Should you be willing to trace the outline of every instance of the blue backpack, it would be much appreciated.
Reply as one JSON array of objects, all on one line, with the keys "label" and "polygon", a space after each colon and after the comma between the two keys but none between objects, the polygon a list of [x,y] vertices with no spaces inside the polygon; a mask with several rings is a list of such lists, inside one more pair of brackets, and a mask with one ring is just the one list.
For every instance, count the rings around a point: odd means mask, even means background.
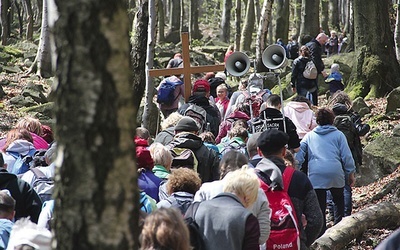
[{"label": "blue backpack", "polygon": [[7,151],[9,154],[13,156],[16,160],[13,165],[9,172],[14,174],[18,175],[22,174],[26,172],[30,169],[30,163],[33,162],[33,157],[36,151],[36,149],[32,149],[25,155],[23,155],[17,152]]},{"label": "blue backpack", "polygon": [[176,87],[183,84],[183,82],[178,78],[174,76],[173,77],[169,77],[164,79],[160,84],[157,95],[157,103],[168,105],[172,104],[175,100],[174,94]]},{"label": "blue backpack", "polygon": [[152,212],[153,210],[151,203],[146,193],[142,191],[141,193],[140,191],[140,209],[144,212],[148,213],[148,214]]}]

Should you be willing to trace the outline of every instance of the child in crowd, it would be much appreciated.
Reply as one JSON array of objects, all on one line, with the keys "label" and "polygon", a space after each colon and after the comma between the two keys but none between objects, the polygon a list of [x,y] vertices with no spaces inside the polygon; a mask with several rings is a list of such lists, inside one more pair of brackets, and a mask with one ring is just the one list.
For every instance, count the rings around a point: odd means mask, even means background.
[{"label": "child in crowd", "polygon": [[330,75],[329,74],[325,80],[325,83],[329,84],[330,93],[330,97],[331,96],[336,92],[340,90],[342,91],[344,90],[344,86],[342,82],[342,75],[339,71],[340,67],[339,68],[339,64],[334,63],[333,65],[332,63]]}]

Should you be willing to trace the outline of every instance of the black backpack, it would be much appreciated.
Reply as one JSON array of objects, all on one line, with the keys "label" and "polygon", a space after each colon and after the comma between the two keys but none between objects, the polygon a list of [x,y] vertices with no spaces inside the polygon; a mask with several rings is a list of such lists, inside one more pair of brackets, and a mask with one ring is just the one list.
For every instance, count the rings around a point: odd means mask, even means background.
[{"label": "black backpack", "polygon": [[189,230],[190,238],[190,242],[193,250],[204,250],[206,249],[205,245],[204,236],[199,227],[199,226],[195,220],[195,216],[199,206],[200,206],[200,202],[194,202],[186,211],[184,220]]},{"label": "black backpack", "polygon": [[346,136],[346,139],[354,160],[356,164],[356,166],[358,166],[362,164],[362,145],[356,128],[354,124],[350,115],[337,115],[334,120],[333,125]]},{"label": "black backpack", "polygon": [[299,55],[299,46],[298,42],[290,42],[287,46],[287,50],[289,55],[289,59],[296,59]]}]

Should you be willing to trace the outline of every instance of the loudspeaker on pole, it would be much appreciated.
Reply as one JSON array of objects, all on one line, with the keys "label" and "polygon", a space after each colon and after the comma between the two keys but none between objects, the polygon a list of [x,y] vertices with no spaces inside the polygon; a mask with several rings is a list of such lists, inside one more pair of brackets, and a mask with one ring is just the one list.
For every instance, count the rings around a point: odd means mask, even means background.
[{"label": "loudspeaker on pole", "polygon": [[283,68],[287,66],[288,62],[288,60],[286,56],[286,52],[285,48],[280,45],[274,44],[269,46],[264,50],[264,51],[262,55],[262,61],[264,65],[268,68],[272,70]]},{"label": "loudspeaker on pole", "polygon": [[250,60],[247,55],[242,52],[237,51],[237,52],[232,53],[228,58],[225,63],[225,67],[226,69],[231,75],[239,77],[245,74],[246,74],[250,67]]}]

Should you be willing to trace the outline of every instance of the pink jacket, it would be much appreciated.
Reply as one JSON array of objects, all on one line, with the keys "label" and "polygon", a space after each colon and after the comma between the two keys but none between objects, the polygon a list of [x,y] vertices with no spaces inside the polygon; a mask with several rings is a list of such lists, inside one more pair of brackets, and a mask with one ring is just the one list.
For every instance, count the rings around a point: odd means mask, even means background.
[{"label": "pink jacket", "polygon": [[303,102],[299,102],[291,101],[284,108],[284,115],[292,120],[293,123],[295,124],[297,133],[299,137],[299,139],[301,139],[309,132],[314,128],[317,126],[314,112],[310,109],[307,103]]}]

